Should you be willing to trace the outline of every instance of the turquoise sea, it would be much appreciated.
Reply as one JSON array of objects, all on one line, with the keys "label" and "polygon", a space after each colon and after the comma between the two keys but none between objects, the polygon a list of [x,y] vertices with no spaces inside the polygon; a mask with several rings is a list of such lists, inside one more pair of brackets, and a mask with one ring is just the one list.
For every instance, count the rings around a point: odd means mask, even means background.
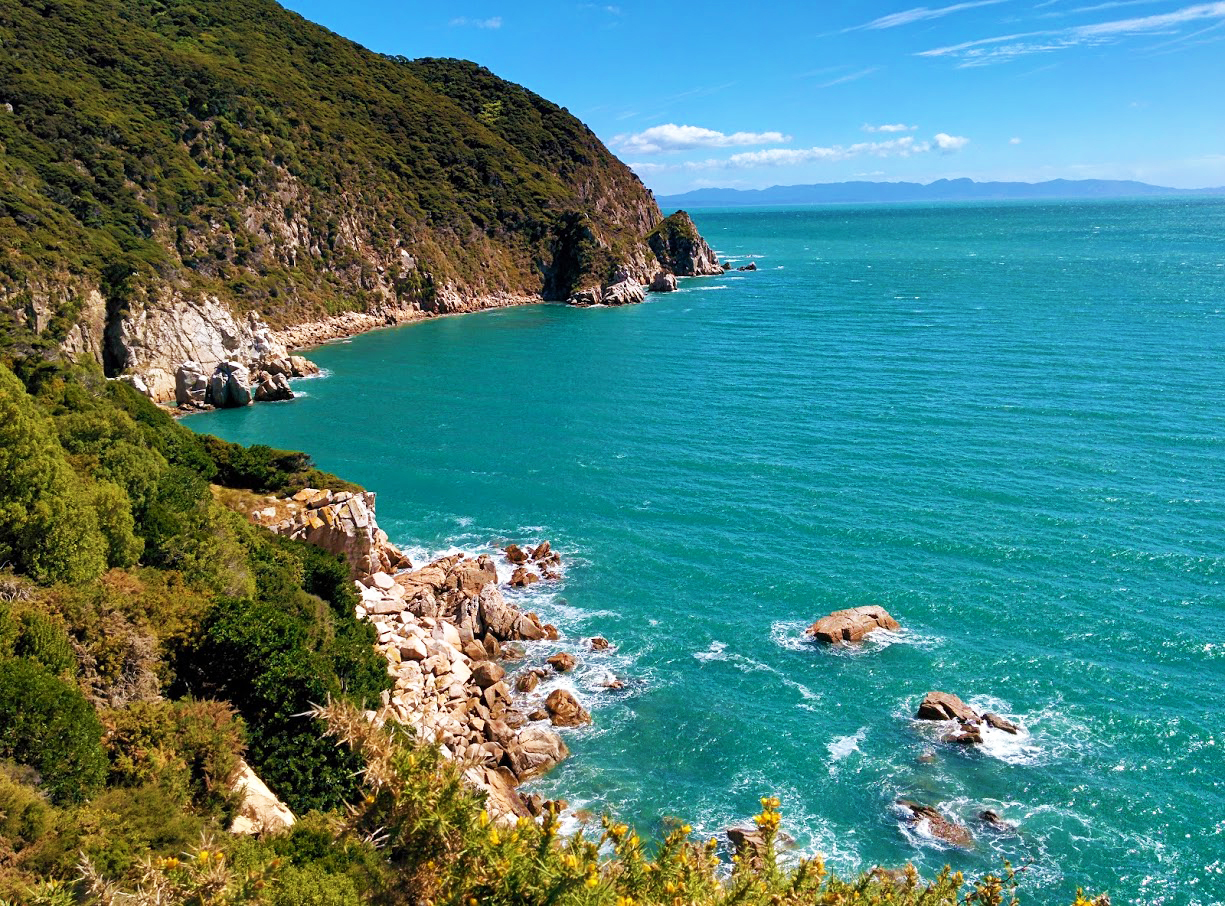
[{"label": "turquoise sea", "polygon": [[[566,732],[574,756],[537,787],[582,809],[611,810],[649,832],[663,816],[681,816],[710,836],[758,811],[758,796],[779,794],[795,845],[848,872],[878,864],[989,871],[1006,858],[1020,868],[1023,903],[1069,904],[1078,886],[1111,892],[1115,903],[1207,904],[1225,902],[1225,201],[1161,201],[693,211],[698,226],[720,254],[760,270],[681,281],[681,291],[620,310],[543,305],[426,322],[323,347],[312,354],[327,376],[297,383],[302,399],[188,418],[193,430],[311,452],[320,465],[377,490],[379,523],[419,558],[427,553],[549,538],[567,560],[564,582],[518,595],[561,629],[583,664],[570,682],[596,716],[593,728]],[[992,735],[983,751],[952,750],[910,718],[926,690],[943,689],[1011,716],[1025,728],[1020,738]],[[853,651],[811,647],[800,634],[815,617],[866,603],[886,606],[905,628]],[[974,851],[951,850],[903,828],[890,805],[898,795],[938,806],[976,831]],[[1015,835],[989,832],[974,822],[989,807],[1017,826]],[[591,655],[578,640],[599,633],[617,650]],[[601,688],[610,672],[628,681],[621,692]]]}]

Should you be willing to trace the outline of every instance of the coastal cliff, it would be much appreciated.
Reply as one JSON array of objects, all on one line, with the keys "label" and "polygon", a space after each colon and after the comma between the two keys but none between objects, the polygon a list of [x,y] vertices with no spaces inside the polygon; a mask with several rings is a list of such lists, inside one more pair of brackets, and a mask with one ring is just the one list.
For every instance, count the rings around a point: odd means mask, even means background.
[{"label": "coastal cliff", "polygon": [[256,311],[283,346],[436,315],[546,299],[566,301],[585,291],[627,285],[609,298],[632,302],[660,268],[673,269],[645,239],[663,220],[653,196],[586,126],[557,105],[474,64],[455,60],[390,58],[368,51],[266,0],[138,2],[65,0],[42,12],[23,4],[0,11],[0,86],[0,309],[7,359],[49,354],[100,363],[109,377],[129,375],[156,400],[173,398],[175,370],[187,360],[207,371],[228,360],[254,371],[267,359],[247,315]]}]

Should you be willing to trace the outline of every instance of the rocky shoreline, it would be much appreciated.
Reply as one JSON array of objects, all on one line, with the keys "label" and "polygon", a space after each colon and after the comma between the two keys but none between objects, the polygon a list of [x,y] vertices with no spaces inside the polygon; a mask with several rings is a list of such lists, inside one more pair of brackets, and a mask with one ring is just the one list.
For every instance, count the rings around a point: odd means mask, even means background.
[{"label": "rocky shoreline", "polygon": [[[577,727],[591,722],[591,715],[567,689],[554,689],[541,703],[532,695],[543,674],[573,670],[574,656],[559,652],[546,661],[551,666],[516,668],[526,657],[528,644],[559,640],[558,629],[508,603],[500,589],[559,580],[563,575],[562,557],[545,540],[525,549],[512,544],[504,551],[512,574],[504,583],[491,556],[452,555],[438,558],[416,569],[376,524],[374,494],[307,489],[289,498],[264,500],[266,505],[246,515],[272,532],[309,542],[346,558],[360,600],[355,616],[372,624],[394,686],[366,715],[375,723],[394,721],[411,728],[418,738],[438,744],[443,755],[460,766],[467,781],[487,794],[490,815],[505,823],[540,815],[547,804],[537,795],[519,793],[518,785],[548,771],[570,753],[556,727]],[[593,639],[588,646],[594,653],[609,648],[607,640]]]},{"label": "rocky shoreline", "polygon": [[383,307],[374,311],[352,311],[271,331],[274,340],[288,350],[295,351],[381,329],[399,326],[445,315],[465,314],[524,305],[539,304],[545,300],[536,294],[494,293],[465,297],[453,291],[444,290],[439,292],[434,308],[426,309],[416,305]]}]

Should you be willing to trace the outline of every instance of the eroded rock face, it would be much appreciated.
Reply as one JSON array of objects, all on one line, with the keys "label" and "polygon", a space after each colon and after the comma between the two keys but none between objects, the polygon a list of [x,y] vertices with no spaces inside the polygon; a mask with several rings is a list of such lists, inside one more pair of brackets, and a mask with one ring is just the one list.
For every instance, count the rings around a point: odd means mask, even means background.
[{"label": "eroded rock face", "polygon": [[904,820],[911,826],[925,831],[935,838],[952,845],[967,848],[972,847],[974,842],[971,833],[965,826],[945,818],[937,809],[910,800],[898,799],[897,805],[904,815]]},{"label": "eroded rock face", "polygon": [[230,788],[241,796],[241,803],[230,829],[233,834],[260,835],[286,831],[296,823],[296,818],[286,805],[277,798],[244,760],[240,760],[239,772]]},{"label": "eroded rock face", "polygon": [[883,608],[872,606],[865,606],[835,612],[817,621],[807,630],[807,634],[819,641],[828,643],[845,642],[852,643],[861,641],[868,634],[879,629],[892,630],[900,630],[900,624]]},{"label": "eroded rock face", "polygon": [[208,380],[207,402],[218,408],[236,408],[248,405],[253,401],[249,371],[240,361],[232,360],[219,363]]},{"label": "eroded rock face", "polygon": [[202,366],[198,362],[189,361],[181,364],[176,372],[176,382],[175,397],[177,405],[184,406],[202,407],[206,405],[208,396],[209,384],[208,376]]},{"label": "eroded rock face", "polygon": [[336,493],[308,488],[288,499],[292,513],[282,521],[266,525],[274,532],[307,542],[344,557],[354,579],[367,579],[382,573],[389,575],[412,565],[407,557],[390,542],[375,520],[375,494],[371,492],[354,493],[346,492]]},{"label": "eroded rock face", "polygon": [[590,287],[573,293],[567,300],[568,304],[581,307],[601,304],[611,306],[616,306],[641,303],[645,300],[646,290],[642,285],[629,277],[602,288],[598,287]]},{"label": "eroded rock face", "polygon": [[724,272],[713,251],[701,236],[689,215],[684,211],[678,211],[662,222],[647,238],[647,242],[663,269],[677,276],[697,276],[720,275]]},{"label": "eroded rock face", "polygon": [[650,291],[660,293],[673,292],[677,290],[677,281],[675,275],[665,271],[659,271],[653,277],[650,286]]}]

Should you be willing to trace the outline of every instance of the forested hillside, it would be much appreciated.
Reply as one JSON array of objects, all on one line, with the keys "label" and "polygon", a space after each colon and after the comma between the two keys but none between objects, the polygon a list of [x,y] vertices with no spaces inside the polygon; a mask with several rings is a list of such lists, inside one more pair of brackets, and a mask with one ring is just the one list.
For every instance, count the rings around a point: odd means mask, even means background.
[{"label": "forested hillside", "polygon": [[641,240],[659,220],[658,207],[636,176],[565,110],[470,63],[450,60],[407,61],[374,54],[266,0],[37,0],[0,5],[0,298],[6,347],[67,348],[102,361],[106,341],[125,342],[118,320],[153,306],[170,307],[213,295],[236,313],[258,308],[274,327],[342,311],[397,306],[436,307],[441,291],[468,297],[502,290],[564,298],[584,280],[607,281],[619,267],[648,280],[655,263]]}]

